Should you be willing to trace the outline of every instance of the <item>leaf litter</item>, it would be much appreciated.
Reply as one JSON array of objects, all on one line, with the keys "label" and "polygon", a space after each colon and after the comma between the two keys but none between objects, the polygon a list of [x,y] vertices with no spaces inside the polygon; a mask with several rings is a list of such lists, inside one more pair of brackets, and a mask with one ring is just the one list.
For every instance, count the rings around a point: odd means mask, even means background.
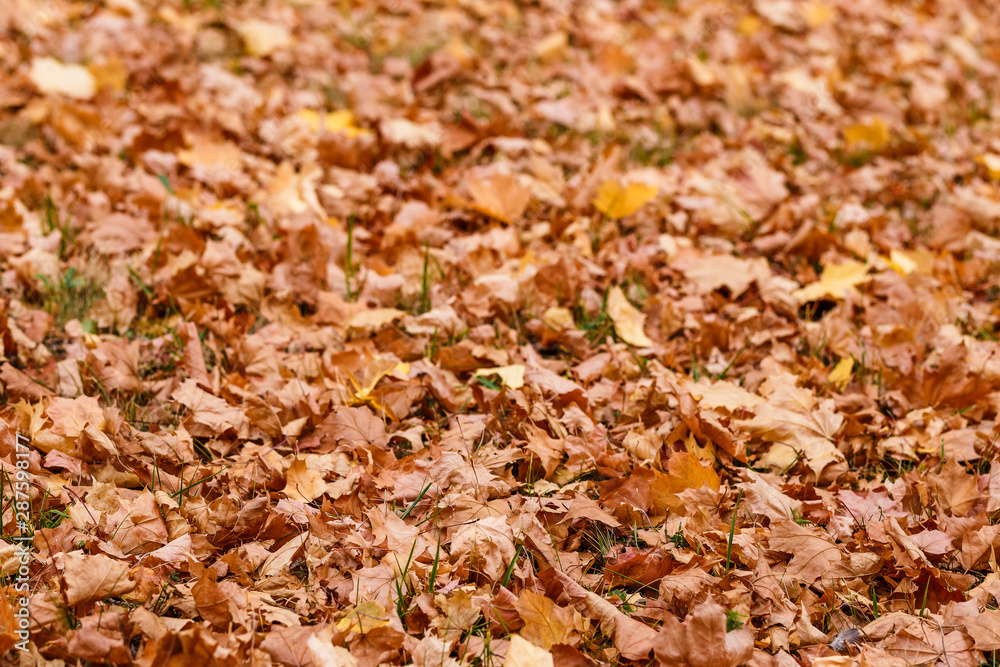
[{"label": "leaf litter", "polygon": [[[997,664],[1000,512],[998,309],[1000,17],[992,3],[792,2],[470,3],[193,0],[17,3],[1,7],[0,164],[0,647],[21,664],[251,665],[730,665]],[[17,435],[29,442],[28,525],[19,525]],[[27,593],[15,590],[19,535],[32,544]],[[15,610],[27,595],[31,641],[18,647]]]}]

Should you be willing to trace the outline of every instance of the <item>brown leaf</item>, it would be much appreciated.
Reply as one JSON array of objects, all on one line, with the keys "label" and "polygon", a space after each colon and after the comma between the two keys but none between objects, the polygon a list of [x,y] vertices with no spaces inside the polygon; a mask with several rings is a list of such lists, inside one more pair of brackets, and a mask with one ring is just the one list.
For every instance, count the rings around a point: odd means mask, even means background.
[{"label": "brown leaf", "polygon": [[119,596],[134,589],[137,583],[129,571],[129,567],[124,563],[103,555],[86,555],[78,551],[65,553],[63,560],[63,579],[65,583],[64,595],[68,606],[74,606],[99,601],[109,597]]},{"label": "brown leaf", "polygon": [[469,556],[473,561],[473,566],[480,571],[491,581],[498,580],[506,567],[515,556],[515,547],[511,528],[502,517],[488,517],[457,527],[451,539],[451,548],[452,556]]},{"label": "brown leaf", "polygon": [[753,651],[753,634],[747,627],[727,632],[727,621],[724,608],[710,599],[695,607],[682,623],[672,616],[667,617],[654,642],[654,652],[658,660],[667,665],[689,665],[693,667],[735,667],[749,661]]},{"label": "brown leaf", "polygon": [[307,462],[312,457],[295,457],[286,472],[286,485],[284,491],[288,497],[305,503],[309,503],[324,494],[326,490],[326,484],[323,473],[309,467]]},{"label": "brown leaf", "polygon": [[543,580],[548,578],[557,584],[579,610],[598,621],[603,632],[614,635],[615,646],[624,658],[630,660],[646,660],[653,649],[657,634],[653,629],[634,619],[627,616],[612,604],[598,595],[586,589],[563,572],[555,569],[550,569],[538,574]]},{"label": "brown leaf", "polygon": [[13,587],[8,586],[4,588],[3,593],[0,597],[0,654],[6,654],[20,639],[17,634],[18,628],[18,623],[14,613],[12,602],[16,603],[21,596],[16,593]]},{"label": "brown leaf", "polygon": [[335,410],[331,415],[326,418],[320,428],[325,437],[330,437],[335,441],[353,448],[369,445],[379,448],[384,447],[388,441],[384,423],[378,418],[366,407],[353,408],[349,407],[342,407]]},{"label": "brown leaf", "polygon": [[550,598],[526,589],[521,593],[515,606],[524,624],[520,635],[535,645],[550,650],[554,644],[574,644],[573,637],[575,633],[571,610],[559,606]]},{"label": "brown leaf", "polygon": [[940,474],[930,476],[936,496],[942,500],[944,507],[950,511],[953,516],[963,517],[968,515],[974,505],[982,496],[976,474],[969,474],[964,467],[954,458],[948,458]]},{"label": "brown leaf", "polygon": [[216,582],[214,571],[209,569],[190,590],[199,614],[217,628],[226,629],[234,619],[234,611],[246,606],[245,595],[235,583],[230,581]]},{"label": "brown leaf", "polygon": [[799,525],[793,521],[781,521],[772,526],[768,542],[772,549],[793,555],[785,572],[789,576],[798,578],[810,585],[820,578],[832,566],[841,561],[841,548],[834,544],[827,535],[812,527]]}]

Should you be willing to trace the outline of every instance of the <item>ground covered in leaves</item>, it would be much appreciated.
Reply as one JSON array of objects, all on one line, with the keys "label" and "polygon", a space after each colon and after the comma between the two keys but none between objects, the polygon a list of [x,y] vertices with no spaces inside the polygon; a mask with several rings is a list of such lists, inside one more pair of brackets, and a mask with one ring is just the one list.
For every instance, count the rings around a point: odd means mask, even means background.
[{"label": "ground covered in leaves", "polygon": [[[1000,14],[995,3],[955,0],[669,1],[351,0],[5,0],[0,8],[0,459],[2,470],[0,642],[7,664],[180,666],[573,665],[997,665],[1000,595],[1000,424],[1000,238]],[[16,593],[17,537],[32,536],[28,593]],[[26,595],[31,615],[29,652],[18,651],[14,612]],[[18,488],[17,433],[28,438],[30,485]]]}]

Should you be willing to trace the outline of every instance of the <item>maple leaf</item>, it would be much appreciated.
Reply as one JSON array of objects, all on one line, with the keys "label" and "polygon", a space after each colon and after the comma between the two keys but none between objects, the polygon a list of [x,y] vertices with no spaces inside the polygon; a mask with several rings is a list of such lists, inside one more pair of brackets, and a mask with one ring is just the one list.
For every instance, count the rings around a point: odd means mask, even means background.
[{"label": "maple leaf", "polygon": [[846,293],[857,293],[856,287],[868,280],[869,264],[848,260],[839,264],[826,266],[823,271],[819,281],[793,291],[792,295],[802,303],[819,300],[824,298],[843,299]]},{"label": "maple leaf", "polygon": [[200,615],[217,628],[227,628],[233,620],[239,609],[246,606],[245,596],[238,585],[231,581],[216,582],[214,571],[206,570],[206,572],[191,589],[191,594]]},{"label": "maple leaf", "polygon": [[727,620],[725,608],[710,599],[695,607],[682,623],[669,614],[654,640],[654,652],[658,660],[667,665],[689,665],[693,667],[735,667],[749,661],[753,651],[753,634],[745,627],[727,632]]},{"label": "maple leaf", "polygon": [[284,492],[288,497],[306,503],[311,502],[325,493],[326,489],[325,475],[321,472],[310,468],[307,463],[308,457],[296,457],[286,472],[286,484]]},{"label": "maple leaf", "polygon": [[761,440],[772,443],[761,459],[761,463],[775,470],[786,470],[800,459],[818,476],[828,464],[844,460],[843,456],[834,443],[834,439],[844,422],[843,416],[836,412],[832,400],[817,400],[811,392],[795,386],[795,378],[787,374],[771,376],[761,389],[767,401],[754,407],[754,418],[734,421],[740,429]]},{"label": "maple leaf", "polygon": [[189,429],[195,435],[219,435],[232,428],[241,437],[246,437],[249,429],[249,421],[243,411],[238,408],[231,406],[228,402],[201,389],[195,379],[187,379],[171,395],[176,401],[190,410]]},{"label": "maple leaf", "polygon": [[976,475],[969,475],[964,467],[953,458],[948,458],[939,475],[933,475],[930,480],[937,496],[941,499],[945,509],[949,510],[954,516],[967,516],[976,501],[982,497]]},{"label": "maple leaf", "polygon": [[137,582],[130,574],[130,569],[126,564],[103,555],[86,555],[78,550],[64,554],[62,561],[63,566],[64,596],[67,604],[71,606],[88,603],[129,592],[135,588]]},{"label": "maple leaf", "polygon": [[452,556],[469,556],[488,579],[495,581],[502,575],[503,570],[515,556],[515,548],[511,528],[502,517],[488,517],[458,527],[451,539]]},{"label": "maple leaf", "polygon": [[619,180],[610,180],[602,184],[593,202],[594,207],[612,219],[619,219],[632,215],[644,205],[655,197],[658,191],[658,187],[630,181],[624,188]]},{"label": "maple leaf", "polygon": [[812,527],[800,525],[794,521],[787,520],[776,523],[772,528],[768,540],[772,549],[792,554],[792,558],[785,571],[788,575],[801,579],[811,585],[831,568],[830,567],[841,560],[841,549],[830,541],[829,536]]},{"label": "maple leaf", "polygon": [[547,597],[529,590],[521,592],[515,607],[525,625],[521,631],[521,636],[537,646],[550,650],[554,644],[573,644],[572,638],[576,631],[570,609],[558,606],[554,601]]},{"label": "maple leaf", "polygon": [[746,500],[754,514],[766,516],[773,521],[792,520],[796,519],[796,514],[801,515],[802,502],[789,497],[783,493],[774,482],[770,482],[762,475],[749,468],[743,472],[752,482],[744,482],[738,485],[746,492]]},{"label": "maple leaf", "polygon": [[387,625],[389,621],[388,616],[384,608],[375,601],[365,601],[355,606],[341,619],[336,624],[337,629],[343,632],[356,632],[363,633]]},{"label": "maple leaf", "polygon": [[388,440],[384,422],[373,414],[371,410],[366,407],[343,407],[336,410],[326,417],[319,428],[325,437],[330,437],[339,443],[343,443],[352,448],[362,447],[367,444],[376,447],[383,447],[387,444]]},{"label": "maple leaf", "polygon": [[485,378],[494,375],[498,376],[504,385],[511,389],[518,389],[524,386],[525,365],[521,364],[515,364],[513,365],[502,366],[491,368],[480,368],[474,371],[474,374]]},{"label": "maple leaf", "polygon": [[475,209],[489,216],[508,223],[515,221],[521,217],[530,200],[530,191],[521,185],[515,175],[499,171],[492,171],[478,176],[469,177],[465,182],[465,186],[471,194]]}]

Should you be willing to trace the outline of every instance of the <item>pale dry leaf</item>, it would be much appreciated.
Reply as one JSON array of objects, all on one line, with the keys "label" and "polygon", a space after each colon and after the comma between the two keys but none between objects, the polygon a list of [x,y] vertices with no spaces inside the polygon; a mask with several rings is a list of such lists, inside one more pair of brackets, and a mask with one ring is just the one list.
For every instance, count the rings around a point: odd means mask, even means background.
[{"label": "pale dry leaf", "polygon": [[503,667],[554,667],[554,660],[552,654],[547,650],[534,644],[518,635],[513,635],[511,639],[503,663]]},{"label": "pale dry leaf", "polygon": [[512,529],[502,517],[488,517],[456,528],[451,540],[452,556],[468,556],[473,560],[474,566],[482,572],[489,580],[496,581],[501,577],[504,569],[516,555]]},{"label": "pale dry leaf", "polygon": [[485,378],[495,375],[499,377],[502,383],[510,389],[519,389],[524,386],[525,365],[521,364],[510,365],[491,368],[478,368],[474,373]]},{"label": "pale dry leaf", "polygon": [[249,19],[235,24],[235,28],[243,40],[248,54],[254,56],[267,57],[279,49],[287,47],[291,44],[292,40],[291,34],[287,28],[274,22],[257,19]]},{"label": "pale dry leaf", "polygon": [[348,649],[341,646],[336,646],[332,644],[329,636],[324,636],[325,632],[321,632],[310,636],[307,642],[308,653],[315,667],[358,667],[358,659],[353,656]]},{"label": "pale dry leaf", "polygon": [[620,287],[616,286],[610,289],[607,298],[607,311],[614,324],[616,331],[623,341],[637,347],[650,347],[654,345],[653,341],[645,334],[644,329],[645,316],[628,301]]},{"label": "pale dry leaf", "polygon": [[28,77],[39,91],[46,94],[60,94],[71,98],[83,100],[91,99],[96,94],[97,86],[94,76],[86,67],[78,64],[66,64],[50,57],[40,57],[32,60]]},{"label": "pale dry leaf", "polygon": [[530,198],[530,191],[519,183],[515,175],[502,171],[492,171],[470,177],[465,182],[465,186],[469,191],[476,209],[489,216],[508,223],[515,222],[521,217],[528,205]]}]

